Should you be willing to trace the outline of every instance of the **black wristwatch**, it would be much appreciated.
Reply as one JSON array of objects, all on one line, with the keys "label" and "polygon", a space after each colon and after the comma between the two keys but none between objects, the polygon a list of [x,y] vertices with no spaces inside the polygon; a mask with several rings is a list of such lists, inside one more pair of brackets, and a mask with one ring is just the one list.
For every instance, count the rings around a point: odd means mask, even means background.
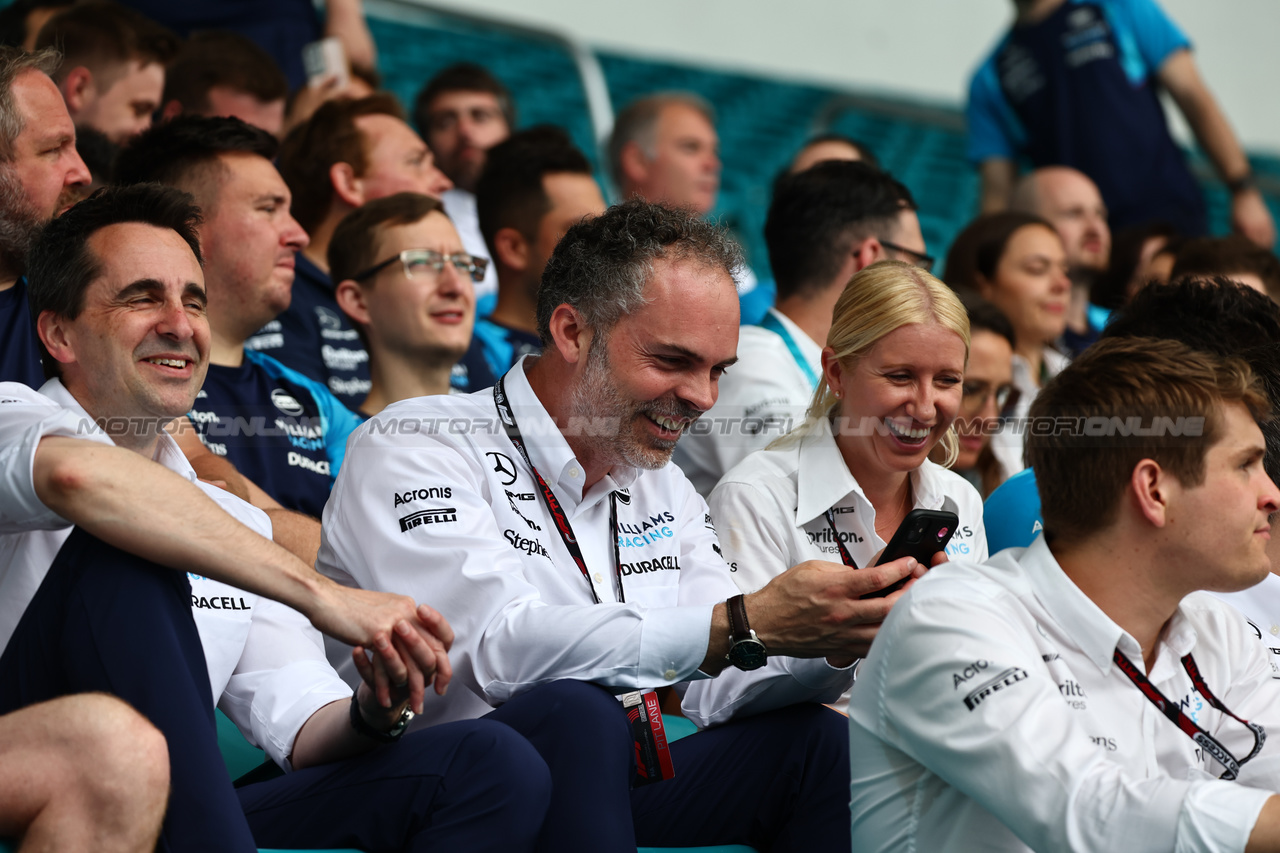
[{"label": "black wristwatch", "polygon": [[1223,181],[1232,196],[1236,195],[1247,190],[1256,189],[1257,185],[1253,172],[1249,171],[1234,179]]},{"label": "black wristwatch", "polygon": [[726,601],[730,633],[731,646],[726,657],[730,664],[744,671],[751,671],[764,666],[767,660],[767,649],[749,625],[746,612],[744,595],[739,594]]},{"label": "black wristwatch", "polygon": [[359,706],[357,690],[353,695],[350,710],[350,721],[353,728],[358,734],[382,743],[391,743],[399,740],[405,732],[409,724],[416,715],[407,705],[391,729],[385,732],[381,732],[369,725],[364,719]]}]

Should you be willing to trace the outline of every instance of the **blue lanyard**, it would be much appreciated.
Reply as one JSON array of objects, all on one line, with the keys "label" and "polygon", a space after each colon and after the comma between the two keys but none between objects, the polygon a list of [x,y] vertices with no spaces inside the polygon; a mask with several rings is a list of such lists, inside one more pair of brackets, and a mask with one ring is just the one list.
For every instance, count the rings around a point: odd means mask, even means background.
[{"label": "blue lanyard", "polygon": [[783,340],[797,365],[805,375],[810,385],[811,390],[816,390],[820,379],[801,352],[794,338],[773,313],[767,313],[761,321],[760,326],[780,336]]}]

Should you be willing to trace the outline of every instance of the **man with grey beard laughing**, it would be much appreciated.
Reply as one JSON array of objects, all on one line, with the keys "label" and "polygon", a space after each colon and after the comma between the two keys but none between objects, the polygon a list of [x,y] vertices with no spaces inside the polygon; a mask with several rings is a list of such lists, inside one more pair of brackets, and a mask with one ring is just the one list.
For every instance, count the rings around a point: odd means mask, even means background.
[{"label": "man with grey beard laughing", "polygon": [[[454,690],[426,702],[426,720],[497,718],[528,738],[552,770],[552,800],[538,846],[548,850],[634,851],[637,845],[670,847],[738,843],[773,850],[849,850],[847,724],[824,706],[850,685],[853,650],[870,641],[890,605],[857,600],[865,593],[924,571],[909,558],[860,571],[818,560],[797,565],[756,593],[739,595],[704,502],[670,458],[679,438],[716,401],[718,378],[736,360],[739,308],[732,273],[741,263],[739,250],[721,229],[684,212],[635,199],[570,228],[545,267],[536,307],[543,354],[519,360],[494,388],[468,395],[422,397],[389,406],[354,433],[324,516],[318,569],[343,583],[413,595],[426,589],[456,629]],[[683,712],[704,731],[667,746],[665,735],[646,735],[659,707],[653,689],[673,685],[683,694]],[[540,706],[572,708],[576,731],[569,741],[550,736],[511,706],[532,696]]]}]

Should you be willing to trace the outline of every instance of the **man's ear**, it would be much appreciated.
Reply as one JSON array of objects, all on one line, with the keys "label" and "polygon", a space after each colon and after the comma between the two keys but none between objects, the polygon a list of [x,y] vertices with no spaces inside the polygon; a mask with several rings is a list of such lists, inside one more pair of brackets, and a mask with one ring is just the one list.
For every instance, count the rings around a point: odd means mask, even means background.
[{"label": "man's ear", "polygon": [[529,245],[523,234],[514,228],[507,227],[501,229],[494,234],[493,243],[494,261],[509,269],[516,271],[524,271],[529,265]]},{"label": "man's ear", "polygon": [[344,162],[338,162],[331,165],[329,171],[329,176],[335,195],[345,203],[353,208],[357,208],[363,205],[365,200],[362,182],[356,175],[352,166]]},{"label": "man's ear", "polygon": [[43,310],[37,319],[37,331],[41,341],[50,355],[58,362],[62,364],[71,364],[77,360],[74,349],[74,337],[70,330],[68,321],[50,310]]},{"label": "man's ear", "polygon": [[161,121],[168,121],[182,114],[183,108],[180,101],[176,99],[172,99],[163,105],[161,112]]},{"label": "man's ear", "polygon": [[86,66],[77,66],[69,71],[59,87],[69,112],[73,118],[96,98],[97,94],[92,72]]},{"label": "man's ear", "polygon": [[370,317],[363,289],[353,280],[347,279],[340,282],[335,289],[335,299],[340,309],[355,322],[366,326],[370,325]]},{"label": "man's ear", "polygon": [[1135,465],[1130,478],[1127,497],[1131,500],[1138,513],[1154,527],[1163,528],[1168,521],[1170,499],[1176,489],[1176,485],[1171,475],[1163,470],[1159,464],[1151,459],[1143,459]]},{"label": "man's ear", "polygon": [[549,324],[554,346],[567,364],[584,363],[593,338],[593,332],[585,323],[578,311],[566,303],[562,303],[552,313]]},{"label": "man's ear", "polygon": [[621,150],[619,160],[621,173],[627,183],[633,185],[646,183],[649,171],[649,162],[637,142],[629,142]]},{"label": "man's ear", "polygon": [[888,257],[885,250],[877,237],[870,236],[854,243],[852,251],[854,262],[854,272],[858,271]]}]

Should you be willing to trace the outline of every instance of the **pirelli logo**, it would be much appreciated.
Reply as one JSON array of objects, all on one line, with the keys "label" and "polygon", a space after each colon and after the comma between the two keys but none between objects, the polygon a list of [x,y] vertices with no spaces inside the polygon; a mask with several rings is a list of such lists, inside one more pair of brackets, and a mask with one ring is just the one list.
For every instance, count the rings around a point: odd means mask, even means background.
[{"label": "pirelli logo", "polygon": [[1028,673],[1020,667],[1011,667],[996,675],[980,685],[967,695],[964,700],[967,709],[971,711],[996,692],[1006,689],[1028,678]]},{"label": "pirelli logo", "polygon": [[400,518],[399,523],[402,532],[407,532],[412,529],[428,524],[446,523],[457,522],[456,508],[438,508],[420,511]]}]

